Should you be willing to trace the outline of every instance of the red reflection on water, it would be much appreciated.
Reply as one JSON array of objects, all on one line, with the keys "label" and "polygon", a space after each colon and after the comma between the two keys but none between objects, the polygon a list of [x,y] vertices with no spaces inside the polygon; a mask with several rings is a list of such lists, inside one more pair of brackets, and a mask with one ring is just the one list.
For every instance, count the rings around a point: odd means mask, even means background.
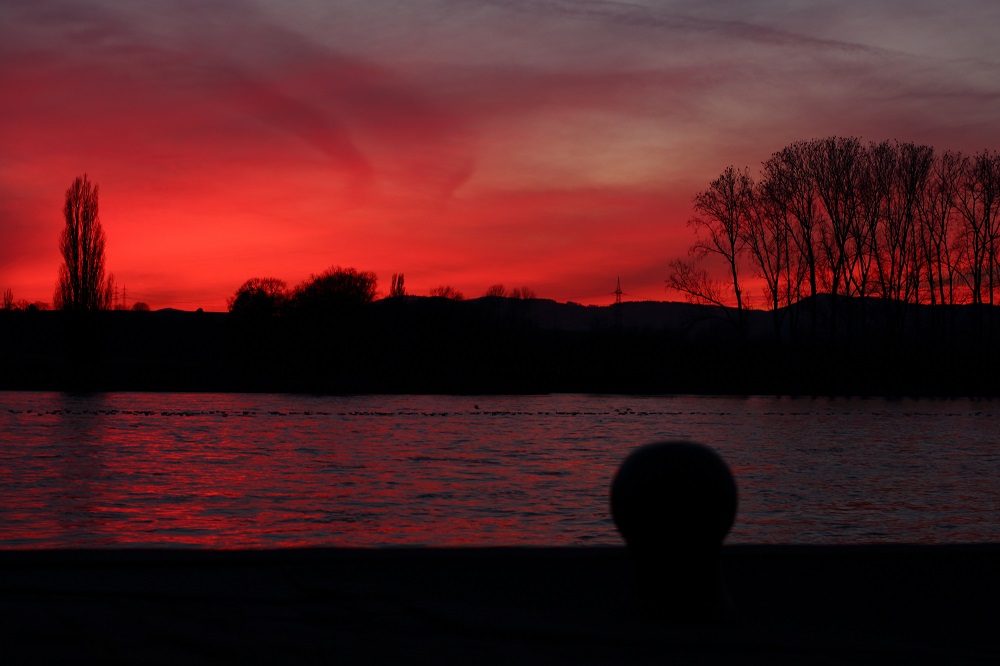
[{"label": "red reflection on water", "polygon": [[[93,409],[75,412],[21,415],[32,428],[45,431],[55,456],[34,466],[35,476],[16,489],[16,501],[6,506],[1,539],[7,547],[56,546],[177,545],[227,548],[332,545],[369,546],[391,544],[450,545],[551,544],[575,533],[581,538],[618,542],[606,510],[606,482],[613,470],[614,458],[594,453],[590,464],[569,470],[572,459],[539,444],[552,436],[513,417],[450,416],[439,413],[338,414],[210,412],[206,410],[103,412]],[[587,507],[579,491],[580,484],[592,486],[587,493],[595,506]],[[39,456],[38,446],[24,454]]]}]

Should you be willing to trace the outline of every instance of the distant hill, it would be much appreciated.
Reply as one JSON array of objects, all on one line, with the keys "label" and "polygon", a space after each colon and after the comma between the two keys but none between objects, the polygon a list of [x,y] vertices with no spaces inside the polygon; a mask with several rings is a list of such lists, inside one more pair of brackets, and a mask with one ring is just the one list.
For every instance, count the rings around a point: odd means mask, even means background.
[{"label": "distant hill", "polygon": [[708,318],[716,319],[724,316],[722,309],[684,303],[645,301],[603,306],[587,306],[570,303],[559,303],[549,300],[536,299],[529,302],[531,316],[540,328],[559,330],[596,330],[617,327],[661,331],[688,327]]}]

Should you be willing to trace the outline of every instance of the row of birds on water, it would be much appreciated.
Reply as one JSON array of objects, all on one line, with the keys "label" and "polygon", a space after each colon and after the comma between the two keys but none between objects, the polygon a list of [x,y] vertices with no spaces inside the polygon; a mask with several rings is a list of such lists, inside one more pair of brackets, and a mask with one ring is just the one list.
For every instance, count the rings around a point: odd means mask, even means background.
[{"label": "row of birds on water", "polygon": [[[603,411],[581,410],[542,410],[538,411],[482,409],[477,403],[471,411],[427,411],[405,410],[394,411],[372,410],[332,411],[228,410],[161,410],[100,409],[88,410],[64,409],[6,409],[7,413],[15,415],[51,416],[70,415],[191,417],[217,416],[225,418],[231,416],[240,417],[275,416],[281,417],[318,416],[357,417],[411,417],[415,416],[434,417],[463,416],[613,416],[702,416],[723,417],[736,415],[731,411],[664,411],[634,410],[630,408]],[[904,413],[873,411],[872,416],[891,415],[909,417],[967,417],[1000,416],[992,412],[977,411],[940,413],[922,412],[910,412]],[[744,415],[771,417],[824,415],[857,416],[857,411],[818,411],[764,412],[747,411]]]},{"label": "row of birds on water", "polygon": [[424,411],[406,410],[392,411],[372,410],[332,411],[226,410],[162,410],[97,409],[93,410],[56,409],[47,410],[25,409],[7,409],[8,413],[18,415],[52,416],[67,415],[132,416],[171,416],[178,417],[219,416],[223,417],[236,416],[254,417],[259,416],[366,416],[389,417],[423,416],[432,417],[473,415],[478,416],[608,416],[612,415],[629,416],[697,415],[701,414],[723,416],[733,414],[729,412],[705,412],[638,411],[628,408],[603,411],[577,410],[543,410],[539,411],[482,409],[476,404],[471,411]]}]

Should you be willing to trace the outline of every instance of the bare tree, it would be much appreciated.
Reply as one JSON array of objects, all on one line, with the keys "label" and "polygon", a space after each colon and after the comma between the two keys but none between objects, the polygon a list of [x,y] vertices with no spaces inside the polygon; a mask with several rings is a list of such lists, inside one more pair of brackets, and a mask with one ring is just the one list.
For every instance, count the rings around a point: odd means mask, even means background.
[{"label": "bare tree", "polygon": [[776,340],[780,342],[782,321],[785,308],[797,300],[805,274],[805,265],[801,262],[793,262],[792,257],[794,244],[791,240],[792,233],[791,214],[783,191],[774,191],[771,181],[761,181],[754,190],[742,231],[746,250],[753,263],[754,273],[765,281],[765,296],[771,310]]},{"label": "bare tree", "polygon": [[502,298],[506,296],[506,289],[502,283],[498,283],[488,287],[484,295],[484,296],[489,297]]},{"label": "bare tree", "polygon": [[681,259],[676,259],[669,262],[670,274],[665,281],[667,287],[684,295],[687,301],[692,303],[716,305],[722,307],[727,307],[726,298],[727,285],[724,281],[712,278],[708,271],[693,261]]},{"label": "bare tree", "polygon": [[[858,288],[858,294],[878,293],[883,298],[900,302],[915,300],[919,276],[920,255],[915,250],[916,221],[918,212],[917,203],[926,184],[933,157],[933,150],[929,147],[906,143],[883,142],[878,144],[870,144],[864,153],[865,163],[859,199],[860,226],[866,229],[858,263],[866,266],[863,273],[867,279]],[[870,278],[872,264],[874,264],[874,276]]]},{"label": "bare tree", "polygon": [[817,296],[819,288],[821,251],[819,245],[824,222],[823,212],[811,166],[814,160],[813,154],[819,150],[820,143],[816,141],[797,141],[774,154],[763,166],[763,182],[761,186],[776,214],[783,216],[787,227],[788,247],[788,262],[785,267],[789,303],[797,301],[809,295],[809,322],[810,340],[815,342],[818,325],[818,309]]},{"label": "bare tree", "polygon": [[984,150],[965,163],[964,178],[957,197],[958,208],[963,220],[963,250],[967,275],[966,280],[971,291],[973,303],[994,303],[995,278],[997,262],[998,222],[1000,215],[1000,153]]},{"label": "bare tree", "polygon": [[934,160],[933,147],[906,142],[895,144],[895,168],[892,174],[892,186],[886,201],[885,212],[877,244],[879,251],[877,256],[879,277],[883,296],[901,303],[917,302],[918,298],[923,259],[917,240],[917,229],[919,222],[919,204],[928,185],[931,168]]},{"label": "bare tree", "polygon": [[958,191],[968,158],[959,152],[946,151],[933,162],[928,184],[919,203],[920,227],[920,241],[925,258],[925,267],[931,304],[955,304],[955,285],[957,274],[956,259],[953,255],[954,237],[957,226],[955,220]]},{"label": "bare tree", "polygon": [[850,295],[851,286],[855,281],[855,263],[857,259],[856,240],[860,234],[857,224],[859,187],[858,180],[861,167],[861,141],[856,138],[832,137],[815,142],[810,152],[810,173],[816,184],[818,195],[823,204],[829,224],[821,230],[821,244],[827,265],[829,287],[833,297],[841,294]]},{"label": "bare tree", "polygon": [[444,285],[430,289],[430,296],[444,298],[457,301],[460,301],[464,299],[464,294],[450,286]]},{"label": "bare tree", "polygon": [[[745,306],[740,273],[740,258],[745,242],[745,235],[743,231],[752,201],[754,184],[745,167],[742,171],[730,166],[705,190],[694,196],[694,207],[696,214],[688,223],[695,228],[697,239],[691,251],[699,260],[713,254],[722,259],[729,275],[736,304],[738,323],[742,329],[744,322]],[[695,274],[688,271],[689,278]]]},{"label": "bare tree", "polygon": [[10,311],[14,309],[14,299],[12,289],[8,288],[3,292],[2,306],[3,311]]},{"label": "bare tree", "polygon": [[105,275],[105,235],[99,218],[98,203],[99,187],[91,184],[86,174],[75,179],[66,193],[64,211],[65,226],[62,233],[59,246],[63,259],[53,303],[57,309],[81,311],[109,309],[112,299],[112,280]]},{"label": "bare tree", "polygon": [[763,173],[767,195],[770,200],[781,207],[788,220],[789,235],[808,278],[809,296],[815,297],[818,293],[817,236],[821,221],[821,212],[815,182],[809,169],[811,151],[816,150],[817,142],[798,141],[776,153],[765,163]]},{"label": "bare tree", "polygon": [[891,141],[877,142],[861,148],[859,155],[860,162],[856,174],[856,213],[850,228],[852,255],[849,277],[855,294],[862,297],[879,293],[886,297],[895,267],[888,265],[896,259],[895,247],[889,248],[884,247],[890,242],[885,237],[887,213],[891,206],[891,199],[897,167],[898,156]]},{"label": "bare tree", "polygon": [[995,295],[998,285],[998,269],[1000,269],[1000,154],[996,151],[984,151],[975,158],[976,170],[976,176],[983,190],[983,211],[987,229],[988,301],[991,305],[996,304]]}]

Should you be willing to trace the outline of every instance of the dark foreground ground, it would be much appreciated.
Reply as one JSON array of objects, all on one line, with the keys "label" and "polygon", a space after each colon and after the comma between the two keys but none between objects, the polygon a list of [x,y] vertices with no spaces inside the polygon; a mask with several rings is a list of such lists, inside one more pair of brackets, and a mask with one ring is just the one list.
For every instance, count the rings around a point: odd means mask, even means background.
[{"label": "dark foreground ground", "polygon": [[867,547],[729,546],[723,551],[723,574],[741,615],[732,625],[697,625],[644,620],[632,612],[629,564],[622,548],[215,551],[0,551],[0,659],[4,663],[102,663],[183,664],[214,663],[434,663],[933,664],[1000,663],[1000,544],[976,546]]}]

